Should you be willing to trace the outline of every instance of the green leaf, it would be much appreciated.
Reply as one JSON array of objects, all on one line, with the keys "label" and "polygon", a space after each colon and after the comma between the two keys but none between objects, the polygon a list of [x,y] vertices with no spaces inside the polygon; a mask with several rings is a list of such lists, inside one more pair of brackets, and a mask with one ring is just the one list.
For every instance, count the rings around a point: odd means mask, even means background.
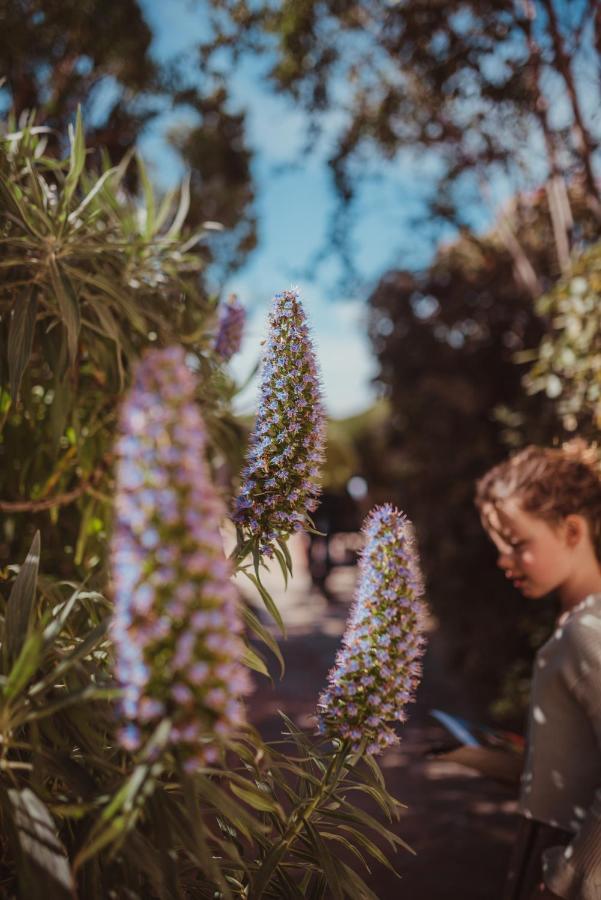
[{"label": "green leaf", "polygon": [[68,218],[69,224],[75,224],[78,228],[78,221],[86,208],[92,201],[97,194],[102,190],[108,180],[119,173],[119,168],[113,167],[104,172],[98,179],[85,197],[76,209],[69,214]]},{"label": "green leaf", "polygon": [[4,666],[6,671],[19,654],[28,634],[33,618],[41,548],[40,533],[38,530],[35,535],[28,554],[14,582],[7,602],[4,631]]},{"label": "green leaf", "polygon": [[285,558],[289,573],[292,577],[293,573],[292,559],[287,545],[287,542],[280,538],[276,538],[277,542]]},{"label": "green leaf", "polygon": [[372,785],[351,783],[353,784],[345,784],[344,789],[345,794],[350,792],[357,791],[369,795],[378,805],[386,815],[389,821],[392,820],[392,816],[396,813],[398,807],[404,807],[396,799],[391,797],[388,793],[377,788]]},{"label": "green leaf", "polygon": [[261,823],[252,816],[210,778],[203,776],[198,776],[195,780],[198,792],[202,796],[239,831],[250,841],[254,835],[261,833],[264,829]]},{"label": "green leaf", "polygon": [[12,667],[2,691],[4,698],[10,700],[21,692],[37,669],[40,663],[43,647],[43,635],[39,632],[33,632],[26,640],[17,659]]},{"label": "green leaf", "polygon": [[256,587],[264,603],[266,608],[284,635],[285,635],[285,627],[280,613],[275,602],[269,593],[262,584],[259,578],[246,570],[243,570],[246,576]]},{"label": "green leaf", "polygon": [[29,362],[33,345],[37,311],[37,292],[32,288],[26,297],[16,298],[9,329],[8,346],[8,363],[10,382],[10,391],[13,402],[16,400],[19,390],[23,374]]},{"label": "green leaf", "polygon": [[280,862],[284,856],[287,848],[280,842],[273,845],[261,862],[259,867],[253,876],[250,888],[250,896],[259,900],[269,885]]},{"label": "green leaf", "polygon": [[21,790],[9,789],[7,793],[12,814],[11,823],[17,850],[17,871],[20,897],[26,897],[30,900],[66,900],[75,896],[75,884],[65,850],[58,837],[53,819],[46,806],[28,787]]},{"label": "green leaf", "polygon": [[108,618],[101,622],[91,631],[86,636],[74,649],[55,666],[52,671],[45,676],[41,681],[34,684],[29,692],[29,696],[33,698],[44,690],[60,681],[64,674],[78,662],[89,654],[103,639],[108,629],[109,623]]},{"label": "green leaf", "polygon": [[372,891],[361,877],[349,866],[340,859],[337,864],[341,867],[342,882],[346,895],[352,900],[380,900],[380,898]]},{"label": "green leaf", "polygon": [[358,859],[368,872],[370,872],[368,864],[358,849],[348,839],[337,833],[329,832],[320,830],[320,834],[323,838],[340,843],[343,846]]},{"label": "green leaf", "polygon": [[45,704],[42,708],[27,711],[18,724],[35,721],[51,716],[69,707],[80,704],[103,700],[113,700],[119,697],[122,693],[121,689],[114,687],[102,687],[91,684],[78,691],[70,692],[61,699],[54,702]]},{"label": "green leaf", "polygon": [[182,182],[180,194],[180,201],[178,209],[173,221],[166,235],[167,239],[174,239],[179,237],[181,229],[188,214],[190,203],[190,174],[187,174]]},{"label": "green leaf", "polygon": [[414,856],[417,853],[401,838],[396,834],[383,826],[377,819],[369,814],[345,801],[341,801],[341,808],[335,810],[331,809],[327,809],[327,818],[330,820],[341,821],[354,826],[361,825],[371,829],[381,837],[385,839],[393,848],[401,846]]},{"label": "green leaf", "polygon": [[277,641],[263,625],[248,605],[245,605],[243,612],[244,619],[247,626],[259,639],[263,641],[266,645],[276,657],[280,666],[280,677],[283,677],[285,673],[285,662]]},{"label": "green leaf", "polygon": [[[146,760],[135,767],[125,782],[102,811],[98,819],[92,828],[85,842],[76,855],[73,865],[75,871],[109,844],[123,840],[138,818],[145,800],[151,793],[158,770]],[[144,749],[147,757],[159,758],[168,738],[171,727],[171,720],[165,719],[157,728]]]},{"label": "green leaf", "polygon": [[268,677],[271,678],[269,671],[262,657],[250,647],[246,646],[242,657],[242,661],[246,666],[259,673]]},{"label": "green leaf", "polygon": [[146,220],[143,235],[146,240],[150,239],[154,232],[155,226],[155,200],[153,187],[148,177],[146,167],[140,154],[136,154],[136,159],[138,172],[144,195]]},{"label": "green leaf", "polygon": [[63,323],[67,332],[67,342],[70,364],[74,365],[77,358],[78,343],[81,326],[81,314],[78,300],[71,282],[60,270],[54,258],[50,258],[48,266],[53,289]]},{"label": "green leaf", "polygon": [[388,859],[379,847],[363,832],[349,825],[340,824],[339,828],[352,835],[353,839],[363,847],[373,858],[386,867],[396,875],[400,877]]},{"label": "green leaf", "polygon": [[288,570],[286,560],[284,554],[279,550],[275,547],[273,547],[275,554],[281,569],[284,580],[286,590],[288,586]]},{"label": "green leaf", "polygon": [[75,129],[69,125],[69,134],[71,146],[69,168],[62,193],[62,208],[65,212],[69,205],[78,184],[85,162],[85,140],[82,117],[81,108],[82,107],[78,106],[76,117]]},{"label": "green leaf", "polygon": [[265,793],[249,784],[244,787],[232,780],[230,783],[230,788],[235,795],[258,811],[270,813],[274,813],[281,819],[285,818],[282,808]]},{"label": "green leaf", "polygon": [[305,753],[311,750],[311,744],[306,735],[302,730],[298,728],[294,722],[285,714],[281,711],[278,711],[281,718],[288,729],[288,733],[295,743],[301,753]]},{"label": "green leaf", "polygon": [[305,828],[327,881],[330,892],[330,896],[335,900],[344,900],[344,894],[343,889],[338,872],[338,866],[327,844],[322,838],[319,833],[310,822],[306,821]]},{"label": "green leaf", "polygon": [[89,303],[95,314],[102,330],[107,337],[115,343],[116,347],[116,358],[118,369],[120,390],[124,383],[124,374],[122,360],[121,334],[116,320],[108,303],[95,299],[91,299]]},{"label": "green leaf", "polygon": [[[53,642],[63,629],[69,616],[78,600],[82,594],[82,586],[78,586],[67,600],[59,611],[54,613],[53,618],[44,631],[44,640],[46,645],[50,645]],[[93,595],[100,598],[100,594]]]}]

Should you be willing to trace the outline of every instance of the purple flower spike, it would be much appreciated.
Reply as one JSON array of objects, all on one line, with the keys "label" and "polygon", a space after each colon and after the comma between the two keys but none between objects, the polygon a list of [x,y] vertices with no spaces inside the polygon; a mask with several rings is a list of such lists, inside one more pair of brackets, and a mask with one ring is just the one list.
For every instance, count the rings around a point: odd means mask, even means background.
[{"label": "purple flower spike", "polygon": [[315,509],[320,489],[319,474],[324,455],[325,441],[325,415],[316,360],[304,312],[297,291],[293,290],[276,294],[269,318],[269,333],[264,354],[258,412],[245,467],[242,472],[243,482],[234,513],[234,520],[250,537],[258,537],[260,553],[273,556],[272,544],[276,539],[285,540],[292,533],[301,529],[307,520],[307,515]]},{"label": "purple flower spike", "polygon": [[373,755],[399,742],[391,723],[406,721],[405,705],[411,702],[421,675],[420,659],[424,651],[424,635],[425,607],[422,601],[423,585],[410,521],[391,504],[373,509],[362,527],[366,540],[359,564],[359,582],[341,648],[328,678],[328,686],[319,699],[318,716],[320,733],[351,742],[354,753],[363,748]]},{"label": "purple flower spike", "polygon": [[246,317],[245,310],[235,295],[231,295],[220,316],[218,331],[215,341],[215,352],[221,357],[224,362],[228,362],[239,350],[241,345]]},{"label": "purple flower spike", "polygon": [[230,579],[231,568],[223,553],[219,527],[226,511],[211,483],[204,458],[205,432],[200,412],[194,401],[196,381],[185,363],[184,349],[174,347],[148,352],[137,367],[134,382],[120,412],[120,438],[116,444],[117,466],[116,520],[111,552],[115,607],[111,630],[116,652],[116,674],[125,691],[120,709],[126,722],[120,736],[122,745],[130,751],[141,746],[164,717],[171,720],[170,746],[179,753],[188,771],[214,760],[216,737],[235,733],[245,718],[239,698],[250,690],[248,674],[241,661],[244,650],[237,594]]}]

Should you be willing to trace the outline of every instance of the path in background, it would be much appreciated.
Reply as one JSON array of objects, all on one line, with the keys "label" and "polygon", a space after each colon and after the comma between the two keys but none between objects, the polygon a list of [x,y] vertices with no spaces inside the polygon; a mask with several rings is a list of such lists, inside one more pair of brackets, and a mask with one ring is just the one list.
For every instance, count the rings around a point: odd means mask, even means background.
[{"label": "path in background", "polygon": [[[458,683],[444,671],[442,636],[433,626],[424,663],[424,676],[399,746],[388,751],[380,760],[390,792],[408,807],[393,829],[415,849],[415,857],[403,851],[391,859],[402,879],[395,878],[384,866],[374,865],[367,881],[381,900],[499,900],[503,879],[515,826],[514,791],[456,765],[425,759],[430,746],[447,740],[447,734],[427,715],[431,708],[441,708],[459,715],[471,715]],[[350,567],[336,568],[327,583],[337,602],[328,604],[321,594],[312,589],[304,561],[302,538],[292,541],[295,575],[285,593],[279,568],[264,578],[280,607],[289,635],[281,644],[286,663],[286,676],[272,687],[266,679],[257,679],[257,688],[250,701],[250,717],[267,740],[280,736],[279,708],[300,726],[311,730],[316,701],[335,656],[348,614],[357,569]]]}]

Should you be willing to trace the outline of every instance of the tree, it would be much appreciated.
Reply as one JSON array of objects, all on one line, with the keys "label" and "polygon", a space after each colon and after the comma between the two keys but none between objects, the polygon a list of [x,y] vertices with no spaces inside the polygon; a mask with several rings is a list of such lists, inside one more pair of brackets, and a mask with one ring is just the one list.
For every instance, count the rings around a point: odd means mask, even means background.
[{"label": "tree", "polygon": [[565,428],[568,432],[575,432],[597,441],[601,424],[601,246],[597,242],[574,258],[570,271],[547,293],[537,300],[537,310],[546,324],[546,330],[539,346],[533,354],[534,362],[526,377],[526,386],[531,393],[544,392],[555,400]]},{"label": "tree", "polygon": [[[200,69],[191,73],[175,60],[161,65],[153,55],[151,45],[153,36],[137,0],[107,6],[97,0],[58,2],[54,0],[0,0],[0,52],[3,62],[3,104],[14,113],[13,130],[28,116],[29,124],[42,123],[51,129],[47,151],[59,157],[65,149],[64,135],[79,106],[88,125],[88,146],[98,164],[101,147],[113,165],[119,163],[152,121],[167,108],[180,111],[186,123],[171,140],[192,175],[191,224],[215,218],[227,228],[222,234],[207,235],[204,242],[205,255],[214,260],[215,279],[244,258],[255,242],[255,220],[252,211],[253,193],[249,150],[245,143],[244,116],[231,111],[228,92]],[[126,173],[131,187],[136,185],[134,168]]]},{"label": "tree", "polygon": [[[465,226],[473,223],[475,208],[489,205],[488,186],[496,178],[509,179],[514,192],[546,182],[549,199],[549,210],[562,267],[566,268],[574,235],[565,183],[582,184],[588,206],[601,223],[601,196],[594,169],[594,154],[600,136],[593,115],[598,88],[600,22],[592,0],[561,4],[553,0],[419,0],[409,3],[391,3],[386,0],[269,3],[248,4],[243,0],[215,0],[215,35],[205,48],[207,59],[227,46],[235,56],[245,52],[268,52],[271,83],[310,113],[316,128],[328,114],[328,130],[335,129],[335,143],[330,162],[340,197],[347,205],[367,172],[382,158],[402,162],[404,153],[427,153],[436,160],[439,175],[432,181],[428,214]],[[522,276],[533,296],[541,291],[528,260],[521,258]],[[503,238],[513,256],[521,257],[513,235],[506,233]]]},{"label": "tree", "polygon": [[[143,210],[133,196],[121,195],[128,167],[127,160],[98,174],[87,168],[82,119],[78,115],[68,165],[44,154],[44,135],[27,129],[4,140],[0,160],[0,298],[1,456],[0,497],[4,519],[4,548],[9,556],[22,556],[35,528],[41,529],[46,555],[54,557],[59,575],[74,569],[89,572],[104,561],[111,462],[117,400],[126,385],[132,363],[146,347],[178,338],[189,343],[203,370],[208,366],[202,359],[214,308],[199,278],[205,264],[190,248],[198,236],[183,227],[190,200],[185,190],[168,195],[158,206],[141,160],[137,170],[146,190]],[[217,396],[206,388],[208,410]]]}]

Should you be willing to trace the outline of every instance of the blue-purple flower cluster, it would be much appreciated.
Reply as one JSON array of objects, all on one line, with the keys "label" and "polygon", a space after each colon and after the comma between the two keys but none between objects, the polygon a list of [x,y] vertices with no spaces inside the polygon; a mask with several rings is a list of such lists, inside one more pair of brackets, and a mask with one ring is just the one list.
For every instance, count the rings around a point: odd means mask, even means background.
[{"label": "blue-purple flower cluster", "polygon": [[425,609],[422,599],[423,586],[411,525],[407,518],[389,503],[370,512],[363,529],[366,541],[360,560],[358,588],[341,648],[328,678],[328,686],[319,699],[318,708],[319,731],[327,736],[349,741],[354,752],[366,751],[374,755],[399,741],[392,723],[406,721],[405,706],[411,701],[421,674],[420,658],[423,654]]},{"label": "blue-purple flower cluster", "polygon": [[260,553],[273,556],[272,545],[276,539],[284,540],[292,533],[306,525],[308,514],[316,508],[325,443],[325,416],[316,361],[303,308],[297,290],[276,293],[269,319],[269,334],[263,360],[259,407],[246,464],[242,474],[242,488],[236,504],[234,519],[247,535],[257,537]]},{"label": "blue-purple flower cluster", "polygon": [[215,343],[215,351],[224,362],[228,362],[240,349],[243,335],[246,316],[245,310],[235,295],[231,295],[221,313]]},{"label": "blue-purple flower cluster", "polygon": [[123,746],[133,751],[142,745],[163,718],[172,722],[169,740],[189,771],[216,759],[218,740],[239,729],[245,718],[240,697],[249,691],[249,675],[241,660],[244,650],[236,590],[231,581],[231,566],[224,556],[219,528],[225,510],[211,482],[204,457],[205,435],[200,411],[194,401],[195,379],[186,365],[183,348],[174,347],[147,353],[138,366],[134,382],[121,410],[119,439],[116,446],[117,464],[116,518],[111,554],[115,610],[111,631],[116,653],[116,675],[124,690],[121,713],[127,721],[120,734]]}]

